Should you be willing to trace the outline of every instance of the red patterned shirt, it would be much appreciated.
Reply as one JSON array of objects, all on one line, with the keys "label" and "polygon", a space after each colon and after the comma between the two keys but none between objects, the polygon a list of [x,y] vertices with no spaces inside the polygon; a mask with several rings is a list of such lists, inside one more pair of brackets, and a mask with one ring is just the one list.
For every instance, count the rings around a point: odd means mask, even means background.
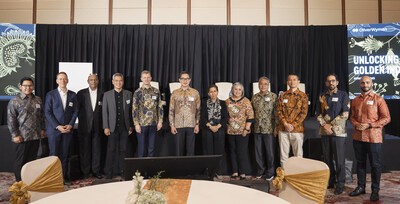
[{"label": "red patterned shirt", "polygon": [[[354,99],[351,104],[350,117],[350,121],[355,128],[353,135],[354,140],[372,143],[382,143],[382,127],[389,123],[391,119],[388,107],[384,99],[371,91],[365,95],[361,94]],[[361,131],[355,127],[363,123],[371,124],[371,128],[366,129]]]}]

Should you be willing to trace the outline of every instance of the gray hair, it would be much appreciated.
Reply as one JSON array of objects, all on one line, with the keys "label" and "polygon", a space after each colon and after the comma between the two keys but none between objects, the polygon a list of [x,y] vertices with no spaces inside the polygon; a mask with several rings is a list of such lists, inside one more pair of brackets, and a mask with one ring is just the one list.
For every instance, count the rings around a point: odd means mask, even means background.
[{"label": "gray hair", "polygon": [[118,76],[122,77],[122,80],[124,78],[122,74],[120,73],[116,73],[112,76],[112,80],[116,79],[114,78]]},{"label": "gray hair", "polygon": [[231,89],[230,94],[228,95],[233,96],[233,91],[235,87],[236,86],[240,85],[242,88],[242,95],[241,95],[243,98],[244,94],[244,88],[243,84],[240,83],[240,82],[236,82],[232,85]]},{"label": "gray hair", "polygon": [[90,73],[88,77],[88,81],[91,75],[92,77],[93,75],[96,76],[97,80],[98,78],[98,77],[97,73]]},{"label": "gray hair", "polygon": [[265,76],[263,76],[259,78],[259,82],[263,79],[268,80],[266,81],[270,82],[269,78]]}]

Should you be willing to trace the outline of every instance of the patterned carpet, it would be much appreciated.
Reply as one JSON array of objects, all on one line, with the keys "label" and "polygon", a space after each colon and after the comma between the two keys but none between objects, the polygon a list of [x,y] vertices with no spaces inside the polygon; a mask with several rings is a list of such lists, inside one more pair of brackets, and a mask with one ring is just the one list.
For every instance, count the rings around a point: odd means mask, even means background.
[{"label": "patterned carpet", "polygon": [[[392,204],[396,203],[400,203],[400,171],[394,171],[390,173],[382,173],[381,183],[380,200],[378,203]],[[364,203],[373,203],[369,201],[371,191],[370,188],[370,174],[368,174],[367,179],[367,190],[366,194],[360,196],[352,197],[347,196],[356,186],[356,178],[353,182],[351,183],[346,183],[344,191],[341,195],[334,195],[333,193],[334,189],[328,189],[327,194],[325,199],[325,203],[338,204],[345,203],[349,204]],[[11,194],[8,192],[8,188],[15,182],[14,173],[0,173],[0,204],[7,203]],[[94,178],[88,178],[90,179],[80,180],[74,181],[71,185],[65,186],[65,191],[78,188],[98,183],[102,183],[113,182],[104,179],[102,180],[98,180]],[[270,193],[277,196],[278,192],[271,184],[271,188]],[[253,181],[255,182],[258,180],[253,177],[248,177],[245,182]],[[229,176],[224,176],[222,180],[226,181],[230,179]],[[355,179],[356,175],[352,175]]]}]

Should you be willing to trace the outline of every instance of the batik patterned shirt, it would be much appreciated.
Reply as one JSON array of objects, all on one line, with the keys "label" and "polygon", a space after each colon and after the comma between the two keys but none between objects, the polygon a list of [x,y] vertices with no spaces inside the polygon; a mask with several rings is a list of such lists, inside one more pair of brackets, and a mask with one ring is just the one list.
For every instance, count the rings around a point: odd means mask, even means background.
[{"label": "batik patterned shirt", "polygon": [[260,93],[255,94],[252,99],[252,105],[254,109],[255,121],[253,127],[254,130],[253,133],[264,134],[271,134],[275,131],[277,131],[278,120],[277,115],[276,109],[277,95],[271,92],[267,92],[263,95]]},{"label": "batik patterned shirt", "polygon": [[8,117],[7,119],[8,127],[12,137],[12,139],[18,136],[22,136],[24,141],[36,140],[41,138],[41,131],[45,130],[45,126],[44,111],[42,101],[39,97],[32,94],[31,98],[22,93],[16,96],[9,101],[7,109]]},{"label": "batik patterned shirt", "polygon": [[350,121],[354,127],[355,127],[363,123],[371,124],[371,128],[366,129],[362,131],[354,129],[353,138],[354,140],[366,142],[371,143],[382,143],[382,127],[389,123],[391,119],[388,107],[384,99],[371,91],[367,94],[365,96],[361,94],[354,99],[351,104]]},{"label": "batik patterned shirt", "polygon": [[279,120],[279,125],[278,127],[279,131],[286,131],[284,125],[284,121],[294,126],[292,133],[304,133],[304,121],[307,115],[308,111],[308,98],[306,94],[298,89],[293,92],[290,90],[286,91],[279,97],[277,105],[277,113]]},{"label": "batik patterned shirt", "polygon": [[153,87],[147,88],[142,86],[134,92],[133,99],[132,109],[133,119],[134,125],[147,126],[153,126],[163,122],[163,109],[162,104],[160,98],[160,94],[159,90]]},{"label": "batik patterned shirt", "polygon": [[341,91],[336,88],[331,94],[327,91],[319,96],[319,100],[320,104],[317,106],[317,110],[316,114],[317,116],[317,120],[320,124],[319,133],[321,135],[328,135],[324,130],[323,125],[328,124],[332,125],[333,136],[339,136],[343,137],[347,136],[346,129],[346,122],[349,116],[350,105],[349,98],[347,92]]},{"label": "batik patterned shirt", "polygon": [[230,98],[226,100],[226,104],[228,112],[229,117],[227,127],[227,133],[231,135],[241,135],[245,129],[246,123],[249,122],[254,122],[254,113],[250,100],[245,97],[242,97],[242,98],[238,100],[234,100]]},{"label": "batik patterned shirt", "polygon": [[170,101],[169,116],[170,125],[176,128],[183,128],[190,127],[192,128],[199,124],[200,116],[200,105],[201,107],[200,97],[198,91],[192,88],[189,88],[185,90],[181,88],[173,91]]}]

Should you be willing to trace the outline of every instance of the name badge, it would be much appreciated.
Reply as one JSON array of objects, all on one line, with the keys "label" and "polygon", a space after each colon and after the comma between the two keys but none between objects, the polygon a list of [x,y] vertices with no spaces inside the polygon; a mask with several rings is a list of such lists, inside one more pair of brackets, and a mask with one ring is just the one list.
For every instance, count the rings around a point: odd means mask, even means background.
[{"label": "name badge", "polygon": [[373,105],[374,103],[374,101],[367,101],[367,105]]},{"label": "name badge", "polygon": [[337,102],[338,101],[338,97],[333,97],[332,100],[332,102]]},{"label": "name badge", "polygon": [[156,96],[152,96],[152,99],[155,100],[158,98]]},{"label": "name badge", "polygon": [[265,99],[266,102],[270,101],[270,98],[268,97],[266,98]]},{"label": "name badge", "polygon": [[194,98],[190,96],[188,98],[189,101],[194,101]]},{"label": "name badge", "polygon": [[126,100],[126,103],[129,104],[130,104],[130,100]]},{"label": "name badge", "polygon": [[288,103],[288,99],[284,99],[283,102],[284,103]]},{"label": "name badge", "polygon": [[72,107],[73,107],[73,102],[69,102],[69,106]]},{"label": "name badge", "polygon": [[36,109],[40,109],[40,104],[36,104]]},{"label": "name badge", "polygon": [[101,106],[102,105],[102,101],[98,101],[98,105]]}]

